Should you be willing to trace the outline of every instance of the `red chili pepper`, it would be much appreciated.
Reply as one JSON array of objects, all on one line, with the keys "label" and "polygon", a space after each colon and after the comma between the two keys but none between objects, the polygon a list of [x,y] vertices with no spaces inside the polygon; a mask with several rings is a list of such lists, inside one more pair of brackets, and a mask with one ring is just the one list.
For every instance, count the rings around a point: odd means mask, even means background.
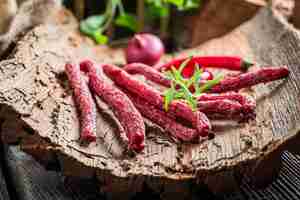
[{"label": "red chili pepper", "polygon": [[[221,68],[230,70],[245,71],[251,66],[254,65],[251,63],[246,61],[239,57],[225,56],[195,56],[197,57],[192,57],[190,61],[189,61],[184,69],[183,68],[182,75],[185,77],[191,77],[194,72],[194,70],[195,64],[199,64],[200,66],[204,68],[208,67],[217,68]],[[177,59],[176,59],[155,68],[159,71],[163,71],[168,70],[173,66],[176,68],[180,68],[179,67],[184,61],[188,59],[188,57]]]},{"label": "red chili pepper", "polygon": [[232,77],[228,77],[224,79],[219,83],[211,88],[209,92],[216,93],[220,93],[230,91],[236,91],[241,89],[244,88],[250,87],[260,83],[265,83],[287,77],[289,75],[289,71],[287,67],[268,67],[266,68],[262,68],[255,71],[251,72],[244,73],[237,76]]},{"label": "red chili pepper", "polygon": [[80,115],[81,128],[80,139],[84,142],[92,142],[96,141],[96,106],[93,99],[88,87],[87,83],[85,82],[81,76],[79,66],[68,63],[65,66],[65,71],[67,75],[70,84],[73,90],[75,102],[77,104]]},{"label": "red chili pepper", "polygon": [[80,64],[81,68],[85,68],[88,72],[89,79],[89,83],[92,90],[112,108],[112,110],[120,122],[125,131],[129,144],[128,143],[129,148],[138,152],[142,151],[144,148],[145,131],[145,127],[143,119],[141,115],[130,100],[125,93],[110,84],[106,83],[97,71],[96,67],[94,65],[91,61],[85,61]]},{"label": "red chili pepper", "polygon": [[[125,71],[115,66],[111,65],[103,65],[103,70],[106,75],[110,78],[118,85],[124,88],[130,92],[135,94],[144,99],[155,106],[161,110],[163,110],[164,100],[160,93],[151,86],[147,85],[131,76]],[[202,116],[206,118],[205,120],[201,121],[200,120],[197,112],[193,112],[191,108],[185,103],[178,101],[172,101],[169,106],[168,113],[173,115],[187,120],[192,123],[193,127],[196,128],[199,134],[207,134],[202,132],[207,132],[211,127],[204,113]],[[203,121],[207,121],[206,127],[203,129]]]}]

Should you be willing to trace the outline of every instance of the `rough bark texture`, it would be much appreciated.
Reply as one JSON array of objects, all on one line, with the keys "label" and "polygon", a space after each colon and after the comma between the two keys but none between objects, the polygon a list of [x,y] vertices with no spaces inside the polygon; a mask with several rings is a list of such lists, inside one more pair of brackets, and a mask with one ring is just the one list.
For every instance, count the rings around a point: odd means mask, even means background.
[{"label": "rough bark texture", "polygon": [[[46,165],[50,163],[59,166],[64,174],[71,176],[96,177],[101,191],[111,198],[120,197],[129,197],[142,190],[146,187],[160,194],[165,199],[181,199],[191,196],[194,187],[205,184],[214,192],[228,191],[238,188],[240,180],[244,174],[252,175],[252,181],[256,183],[273,178],[276,173],[280,163],[278,157],[282,151],[296,145],[300,145],[300,111],[300,88],[299,81],[300,73],[298,53],[300,49],[300,32],[291,27],[279,13],[264,8],[253,19],[222,38],[210,41],[199,47],[186,52],[196,52],[201,55],[215,55],[219,54],[236,55],[255,61],[259,65],[287,65],[292,72],[287,80],[265,85],[260,85],[247,92],[257,99],[257,119],[249,123],[223,131],[219,131],[214,139],[204,141],[199,144],[183,144],[175,143],[159,132],[163,131],[149,122],[144,153],[132,157],[128,156],[115,133],[117,125],[109,108],[102,110],[97,117],[97,142],[87,147],[81,147],[78,142],[79,134],[79,123],[74,103],[63,71],[65,62],[70,61],[77,62],[83,58],[93,59],[97,62],[118,63],[124,62],[120,51],[100,47],[94,48],[88,45],[75,31],[76,24],[68,23],[53,25],[42,25],[33,29],[19,42],[10,58],[0,63],[0,102],[2,106],[1,116],[7,129],[1,133],[4,141],[15,142],[19,140],[23,149],[33,155],[39,160]],[[266,169],[272,172],[269,175],[265,174]]]}]

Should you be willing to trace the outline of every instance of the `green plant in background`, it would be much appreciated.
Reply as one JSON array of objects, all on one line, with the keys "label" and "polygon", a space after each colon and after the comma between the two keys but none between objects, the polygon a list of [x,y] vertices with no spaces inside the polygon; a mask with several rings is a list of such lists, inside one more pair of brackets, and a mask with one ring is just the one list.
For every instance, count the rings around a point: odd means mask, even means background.
[{"label": "green plant in background", "polygon": [[125,12],[123,5],[121,0],[108,0],[106,7],[105,12],[99,15],[95,15],[91,16],[84,20],[80,22],[80,31],[85,34],[94,39],[97,43],[101,44],[105,44],[108,42],[108,38],[104,33],[109,27],[112,23],[113,23],[118,26],[127,28],[133,31],[134,32],[138,31],[137,30],[138,25],[136,17],[132,14]]},{"label": "green plant in background", "polygon": [[161,36],[164,37],[167,33],[169,24],[170,14],[170,10],[172,6],[181,11],[186,11],[192,9],[198,8],[200,6],[201,0],[137,0],[137,10],[139,21],[135,14],[130,13],[126,12],[122,3],[122,0],[107,0],[106,7],[104,13],[97,15],[91,16],[84,20],[80,24],[80,31],[88,36],[92,38],[99,44],[106,44],[109,39],[107,35],[105,35],[105,31],[113,24],[120,27],[126,28],[134,32],[142,31],[144,28],[144,8],[146,11],[147,16],[154,19],[159,18],[161,22],[160,27]]},{"label": "green plant in background", "polygon": [[169,14],[169,6],[171,5],[175,6],[178,10],[183,11],[194,9],[199,7],[201,2],[201,0],[145,0],[150,7],[155,12],[153,12],[156,16],[160,17],[164,17]]},{"label": "green plant in background", "polygon": [[160,33],[161,37],[166,37],[168,31],[170,18],[171,12],[171,6],[175,7],[177,10],[181,11],[185,11],[198,8],[200,6],[201,0],[146,0],[147,4],[147,8],[149,15],[153,15],[151,16],[155,18],[160,18]]}]

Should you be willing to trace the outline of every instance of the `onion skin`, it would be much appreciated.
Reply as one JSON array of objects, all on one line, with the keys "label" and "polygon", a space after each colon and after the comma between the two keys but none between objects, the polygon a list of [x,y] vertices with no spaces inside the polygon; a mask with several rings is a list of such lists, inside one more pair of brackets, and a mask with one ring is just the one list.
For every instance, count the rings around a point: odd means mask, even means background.
[{"label": "onion skin", "polygon": [[143,34],[137,34],[129,41],[127,49],[126,48],[125,53],[127,64],[134,63],[141,63],[152,66],[156,64],[164,53],[165,52],[164,47],[162,41],[156,36],[151,34],[145,33],[141,33]]}]

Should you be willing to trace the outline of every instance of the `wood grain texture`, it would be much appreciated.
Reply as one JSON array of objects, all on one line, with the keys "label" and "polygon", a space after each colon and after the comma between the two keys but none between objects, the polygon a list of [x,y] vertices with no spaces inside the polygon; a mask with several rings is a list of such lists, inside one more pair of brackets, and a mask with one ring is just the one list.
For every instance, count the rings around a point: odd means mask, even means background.
[{"label": "wood grain texture", "polygon": [[[299,67],[300,59],[297,55],[300,49],[300,33],[288,24],[281,14],[266,8],[260,11],[255,17],[224,37],[210,41],[199,47],[180,53],[183,54],[196,53],[200,55],[238,55],[257,63],[257,67],[261,65],[287,65],[291,71],[288,80],[258,86],[246,91],[256,99],[258,103],[256,120],[246,124],[218,133],[213,140],[205,140],[199,144],[179,144],[169,139],[162,130],[147,121],[147,136],[145,152],[132,157],[127,154],[116,133],[117,125],[109,108],[104,106],[97,116],[97,143],[86,147],[81,147],[78,142],[79,134],[79,126],[76,109],[63,71],[65,62],[70,61],[77,62],[83,58],[91,58],[97,62],[118,63],[124,62],[121,51],[101,47],[93,48],[69,26],[61,24],[53,25],[42,25],[29,32],[17,45],[16,49],[9,59],[0,63],[0,103],[12,113],[16,113],[13,119],[6,119],[7,113],[0,116],[6,120],[19,120],[25,133],[20,136],[21,145],[28,152],[40,158],[44,154],[33,152],[51,152],[55,156],[49,156],[50,160],[56,158],[64,174],[72,176],[97,177],[101,191],[111,198],[128,198],[141,191],[145,186],[158,193],[165,199],[180,199],[189,197],[194,187],[205,184],[214,192],[227,191],[238,188],[240,180],[244,174],[253,174],[253,182],[262,176],[267,180],[271,179],[275,173],[271,173],[270,178],[264,174],[258,173],[261,169],[265,169],[267,165],[277,171],[278,157],[283,150],[289,148],[291,144],[298,145],[300,116]],[[4,131],[2,135],[8,134]]]}]

